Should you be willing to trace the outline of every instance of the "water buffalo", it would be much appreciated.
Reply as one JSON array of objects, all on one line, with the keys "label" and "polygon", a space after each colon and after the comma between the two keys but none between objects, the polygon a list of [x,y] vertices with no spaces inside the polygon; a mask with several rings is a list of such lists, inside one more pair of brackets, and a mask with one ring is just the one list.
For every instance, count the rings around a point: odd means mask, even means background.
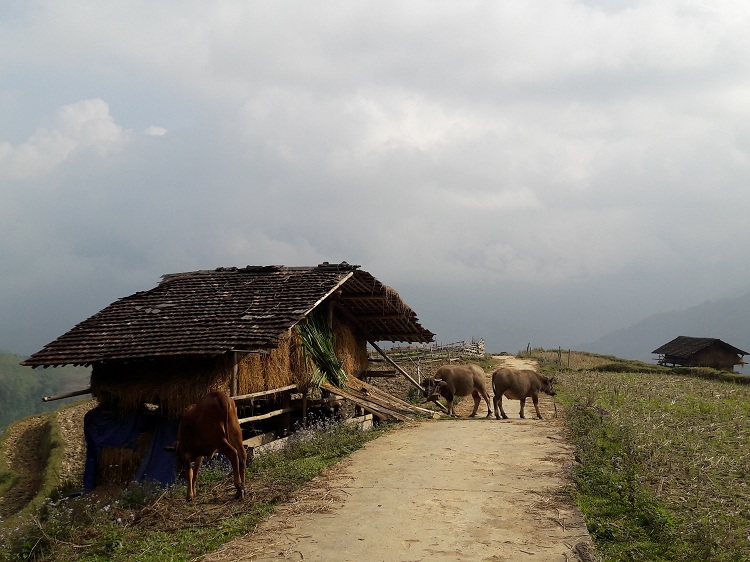
[{"label": "water buffalo", "polygon": [[245,492],[244,487],[246,460],[246,455],[234,400],[219,392],[212,392],[202,397],[196,404],[190,405],[182,415],[178,431],[178,441],[167,450],[176,450],[178,461],[183,468],[187,481],[187,501],[191,501],[196,496],[196,486],[199,468],[204,457],[209,457],[218,451],[228,458],[232,466],[236,491],[236,498],[242,500]]},{"label": "water buffalo", "polygon": [[538,418],[543,419],[538,406],[538,392],[543,392],[551,396],[555,395],[551,381],[547,378],[532,370],[524,370],[508,368],[500,368],[493,372],[492,376],[493,400],[495,416],[498,420],[501,416],[505,419],[509,418],[503,409],[502,402],[503,395],[509,399],[520,400],[520,418],[524,418],[524,408],[526,398],[531,396]]},{"label": "water buffalo", "polygon": [[472,395],[474,400],[474,409],[470,417],[476,416],[480,402],[480,396],[484,399],[487,405],[487,417],[491,416],[489,397],[485,387],[485,373],[482,368],[474,364],[465,365],[448,365],[440,367],[433,377],[424,378],[424,395],[428,401],[437,401],[442,396],[447,402],[449,415],[455,415],[453,402],[455,397]]}]

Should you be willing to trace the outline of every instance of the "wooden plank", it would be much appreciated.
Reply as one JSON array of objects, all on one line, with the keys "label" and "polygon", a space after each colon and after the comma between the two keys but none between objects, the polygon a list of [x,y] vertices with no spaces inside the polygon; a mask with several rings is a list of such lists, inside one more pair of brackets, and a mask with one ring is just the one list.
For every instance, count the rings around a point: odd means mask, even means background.
[{"label": "wooden plank", "polygon": [[323,383],[320,387],[334,391],[369,411],[374,413],[379,419],[386,420],[393,420],[406,421],[412,419],[411,415],[405,414],[374,400],[367,396],[362,396],[358,393],[349,389],[342,389],[334,387],[326,388],[331,383]]},{"label": "wooden plank", "polygon": [[270,442],[276,440],[276,431],[267,432],[266,433],[249,438],[243,441],[243,445],[247,447],[256,447]]},{"label": "wooden plank", "polygon": [[249,422],[262,420],[292,412],[296,409],[292,407],[289,407],[269,412],[268,413],[239,419],[239,423],[241,424]]},{"label": "wooden plank", "polygon": [[348,386],[359,390],[364,389],[367,391],[368,396],[375,396],[387,401],[395,407],[415,413],[422,414],[427,414],[431,415],[435,413],[434,411],[422,408],[400,399],[374,386],[357,379],[350,379]]},{"label": "wooden plank", "polygon": [[288,386],[282,387],[275,389],[237,396],[233,396],[232,399],[236,401],[241,400],[245,400],[284,392],[296,389],[298,387],[295,385],[290,385]]}]

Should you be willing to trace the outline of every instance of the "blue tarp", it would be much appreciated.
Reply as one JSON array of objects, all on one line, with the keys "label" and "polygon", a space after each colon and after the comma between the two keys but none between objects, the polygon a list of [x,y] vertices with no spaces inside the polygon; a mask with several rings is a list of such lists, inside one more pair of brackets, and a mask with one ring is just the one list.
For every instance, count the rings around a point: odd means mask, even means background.
[{"label": "blue tarp", "polygon": [[97,483],[96,476],[102,448],[106,447],[135,449],[141,432],[154,432],[149,447],[133,477],[133,481],[155,481],[165,486],[174,482],[176,477],[174,453],[165,451],[164,447],[173,444],[177,438],[178,421],[162,417],[145,419],[141,412],[131,412],[127,413],[107,411],[98,406],[84,416],[84,433],[87,449],[84,477],[84,493],[93,490]]}]

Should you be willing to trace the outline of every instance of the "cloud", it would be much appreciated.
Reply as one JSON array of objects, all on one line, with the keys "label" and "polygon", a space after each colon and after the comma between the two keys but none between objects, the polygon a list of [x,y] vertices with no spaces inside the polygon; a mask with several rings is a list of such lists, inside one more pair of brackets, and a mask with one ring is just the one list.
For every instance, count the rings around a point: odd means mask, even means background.
[{"label": "cloud", "polygon": [[90,99],[63,106],[58,110],[50,127],[38,129],[33,135],[19,145],[14,146],[8,141],[0,142],[0,171],[0,179],[3,175],[8,179],[29,179],[42,177],[48,175],[64,162],[80,153],[89,153],[100,158],[104,158],[121,149],[128,139],[128,133],[116,124],[109,112],[108,104],[100,99]]},{"label": "cloud", "polygon": [[[25,302],[3,316],[15,327],[38,312],[38,294],[57,294],[60,301],[85,303],[90,293],[101,303],[150,286],[162,273],[219,266],[273,263],[296,265],[345,260],[360,264],[399,291],[441,338],[490,337],[492,332],[510,337],[520,323],[550,338],[560,333],[580,341],[650,313],[722,296],[750,276],[750,266],[738,257],[750,251],[745,191],[750,175],[750,110],[744,96],[750,85],[749,6],[739,2],[645,1],[412,2],[295,4],[227,1],[219,3],[136,2],[121,6],[81,0],[74,9],[44,0],[31,11],[19,4],[12,20],[0,28],[5,82],[0,87],[0,175],[3,203],[0,207],[0,302]],[[15,330],[0,331],[0,348]]]},{"label": "cloud", "polygon": [[153,125],[148,127],[143,131],[144,135],[148,136],[157,137],[163,136],[167,133],[167,129]]}]

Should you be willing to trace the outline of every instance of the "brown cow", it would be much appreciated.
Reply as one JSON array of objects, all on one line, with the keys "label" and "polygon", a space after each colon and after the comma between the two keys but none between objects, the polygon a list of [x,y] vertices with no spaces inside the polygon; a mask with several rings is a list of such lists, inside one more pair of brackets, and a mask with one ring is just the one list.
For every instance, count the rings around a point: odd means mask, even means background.
[{"label": "brown cow", "polygon": [[440,367],[433,377],[424,378],[424,395],[428,401],[437,401],[442,395],[447,401],[449,415],[455,415],[454,406],[454,397],[472,395],[474,400],[474,407],[471,417],[476,416],[480,402],[480,396],[484,399],[487,405],[487,417],[491,416],[489,397],[485,387],[485,373],[482,368],[474,364],[465,365],[448,365]]},{"label": "brown cow", "polygon": [[543,392],[551,396],[555,395],[551,381],[547,378],[532,370],[524,370],[508,368],[500,368],[493,372],[492,376],[493,398],[494,410],[496,419],[500,419],[500,412],[504,420],[508,418],[502,406],[503,395],[510,399],[520,400],[520,418],[525,418],[524,413],[525,399],[531,396],[538,418],[543,419],[538,406],[538,392]]},{"label": "brown cow", "polygon": [[236,499],[244,499],[244,485],[247,454],[245,450],[234,401],[221,392],[211,392],[203,397],[195,404],[189,405],[182,416],[178,431],[178,440],[175,446],[178,461],[183,468],[187,479],[187,502],[195,498],[198,473],[203,457],[209,457],[218,451],[228,458],[232,466],[236,491]]}]

